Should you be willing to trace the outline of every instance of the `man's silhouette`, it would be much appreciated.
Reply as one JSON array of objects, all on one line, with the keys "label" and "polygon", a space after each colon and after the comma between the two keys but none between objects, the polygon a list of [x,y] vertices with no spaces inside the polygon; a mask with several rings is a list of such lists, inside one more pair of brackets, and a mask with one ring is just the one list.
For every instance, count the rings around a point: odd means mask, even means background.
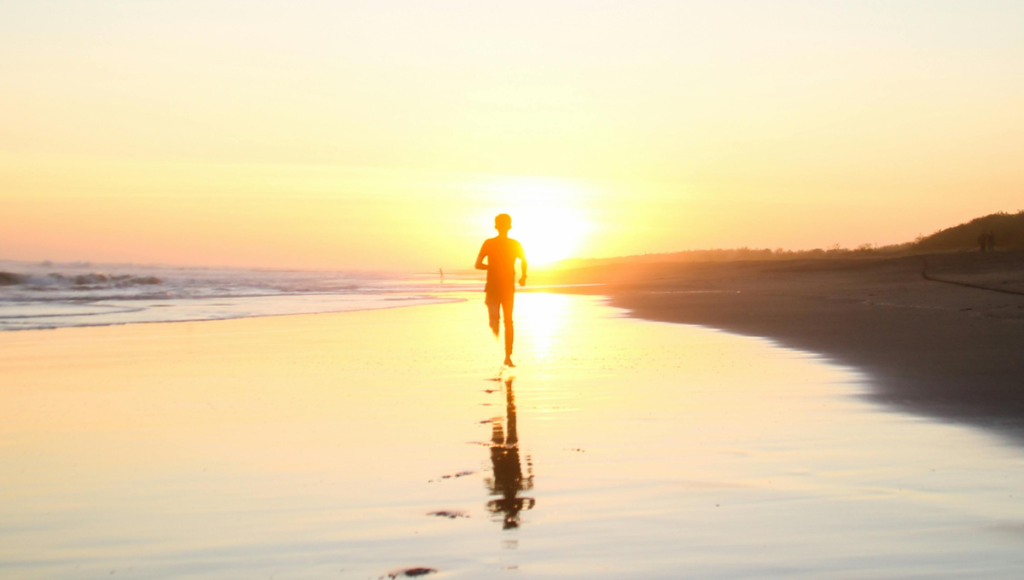
[{"label": "man's silhouette", "polygon": [[505,366],[514,366],[511,359],[513,345],[514,329],[512,318],[515,288],[515,262],[517,258],[521,261],[522,276],[519,280],[519,285],[524,285],[527,277],[527,262],[523,248],[519,242],[508,237],[508,232],[511,227],[511,217],[505,213],[495,217],[495,228],[498,232],[498,236],[486,240],[482,245],[475,264],[476,269],[487,270],[487,280],[485,290],[491,330],[497,336],[499,332],[499,314],[503,311],[505,326]]}]

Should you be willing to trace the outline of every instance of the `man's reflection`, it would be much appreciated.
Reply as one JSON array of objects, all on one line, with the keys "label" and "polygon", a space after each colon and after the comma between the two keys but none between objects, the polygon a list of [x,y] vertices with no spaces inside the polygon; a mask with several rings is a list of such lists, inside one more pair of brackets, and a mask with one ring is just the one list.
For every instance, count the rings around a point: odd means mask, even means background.
[{"label": "man's reflection", "polygon": [[492,420],[492,441],[490,450],[493,472],[493,477],[485,480],[491,494],[502,496],[487,503],[487,507],[494,515],[501,514],[503,519],[503,529],[513,529],[519,527],[519,512],[533,508],[536,501],[532,498],[516,496],[519,492],[532,489],[533,485],[532,464],[527,456],[528,476],[524,477],[520,461],[513,382],[513,377],[505,380],[506,410],[506,418],[504,427],[500,417]]}]

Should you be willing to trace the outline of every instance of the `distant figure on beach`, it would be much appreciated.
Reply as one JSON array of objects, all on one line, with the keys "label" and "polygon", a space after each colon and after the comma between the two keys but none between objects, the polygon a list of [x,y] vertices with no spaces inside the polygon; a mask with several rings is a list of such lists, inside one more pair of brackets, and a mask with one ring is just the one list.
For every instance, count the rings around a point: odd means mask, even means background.
[{"label": "distant figure on beach", "polygon": [[983,230],[979,236],[977,240],[979,245],[980,252],[986,252],[988,245],[988,232]]},{"label": "distant figure on beach", "polygon": [[989,230],[986,237],[986,241],[987,251],[995,251],[995,238],[993,230]]},{"label": "distant figure on beach", "polygon": [[511,217],[505,213],[495,217],[494,227],[499,232],[496,237],[488,239],[483,243],[476,261],[475,268],[488,271],[485,289],[485,302],[488,308],[490,327],[496,338],[499,333],[499,319],[501,314],[504,318],[505,332],[505,357],[504,364],[510,367],[515,366],[511,359],[514,338],[513,311],[515,288],[515,260],[520,259],[522,274],[518,284],[525,285],[527,274],[527,261],[521,243],[508,237],[508,232],[511,228]]},{"label": "distant figure on beach", "polygon": [[439,268],[439,278],[440,282],[443,282],[444,280],[443,268]]}]

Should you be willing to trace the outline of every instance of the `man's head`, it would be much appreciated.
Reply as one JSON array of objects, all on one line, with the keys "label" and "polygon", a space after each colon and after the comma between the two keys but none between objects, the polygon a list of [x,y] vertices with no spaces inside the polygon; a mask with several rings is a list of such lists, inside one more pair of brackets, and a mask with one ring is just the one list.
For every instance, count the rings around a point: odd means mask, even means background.
[{"label": "man's head", "polygon": [[512,226],[511,217],[507,214],[500,214],[495,217],[495,228],[499,233],[506,234],[510,230]]}]

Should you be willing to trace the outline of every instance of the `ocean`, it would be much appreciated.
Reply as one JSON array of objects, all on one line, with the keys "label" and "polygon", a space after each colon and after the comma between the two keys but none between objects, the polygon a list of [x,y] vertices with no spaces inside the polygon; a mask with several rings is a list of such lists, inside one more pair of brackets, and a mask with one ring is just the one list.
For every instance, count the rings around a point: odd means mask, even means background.
[{"label": "ocean", "polygon": [[88,263],[36,263],[0,261],[0,331],[24,330],[153,322],[199,321],[293,314],[305,314],[379,309],[462,300],[452,293],[483,289],[482,277],[449,275],[442,280],[438,273],[423,274],[384,272],[318,271],[295,271],[131,265],[96,265]]}]

